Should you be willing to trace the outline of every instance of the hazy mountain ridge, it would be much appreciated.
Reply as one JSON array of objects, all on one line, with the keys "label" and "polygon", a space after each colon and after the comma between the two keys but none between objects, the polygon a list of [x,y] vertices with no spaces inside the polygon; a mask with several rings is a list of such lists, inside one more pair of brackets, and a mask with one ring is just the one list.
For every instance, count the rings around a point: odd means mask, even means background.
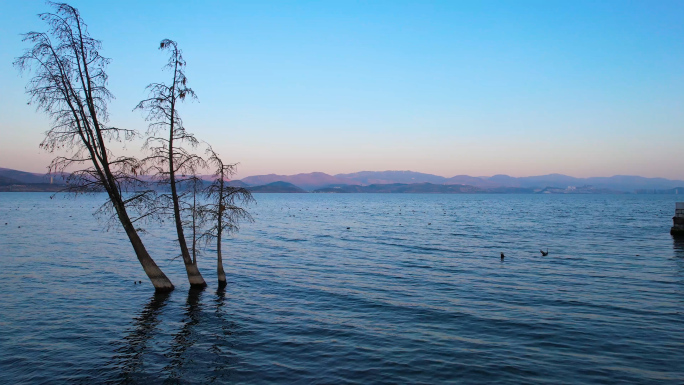
[{"label": "hazy mountain ridge", "polygon": [[410,171],[384,171],[380,172],[372,171],[364,171],[360,172],[347,174],[338,174],[334,176],[343,180],[354,181],[364,185],[381,184],[389,184],[402,183],[406,184],[417,183],[422,183],[445,184],[448,178],[436,175]]},{"label": "hazy mountain ridge", "polygon": [[21,184],[21,182],[15,179],[3,176],[0,175],[0,186],[9,185]]},{"label": "hazy mountain ridge", "polygon": [[249,191],[253,193],[305,193],[308,192],[299,187],[287,182],[278,181],[263,185],[248,187]]},{"label": "hazy mountain ridge", "polygon": [[425,183],[451,185],[467,185],[485,189],[508,188],[531,189],[540,189],[549,188],[564,189],[575,187],[591,186],[597,190],[612,190],[631,193],[637,190],[665,190],[684,186],[684,181],[661,178],[650,178],[638,176],[628,176],[620,175],[605,177],[578,178],[561,174],[553,174],[525,177],[513,177],[501,174],[488,177],[476,177],[465,175],[460,175],[449,178],[437,175],[408,171],[363,171],[355,173],[331,175],[319,172],[315,173],[289,175],[279,175],[273,174],[247,177],[241,180],[248,184],[261,184],[276,181],[288,182],[308,190],[316,190],[332,186],[353,185],[367,186],[377,184],[402,184]]},{"label": "hazy mountain ridge", "polygon": [[[46,174],[34,173],[17,170],[6,168],[0,168],[0,176],[7,178],[13,179],[19,183],[50,183],[50,177]],[[63,180],[63,176],[58,175],[52,179],[55,180],[59,180],[61,183]]]},{"label": "hazy mountain ridge", "polygon": [[[431,194],[461,194],[484,193],[513,194],[591,194],[622,193],[618,191],[603,189],[599,189],[589,186],[585,186],[569,188],[562,188],[548,187],[543,189],[535,188],[511,187],[477,187],[469,185],[443,184],[421,183],[402,184],[396,183],[394,184],[374,184],[365,186],[359,185],[351,185],[333,186],[312,191],[314,193],[408,193]],[[662,189],[663,193],[668,193]]]},{"label": "hazy mountain ridge", "polygon": [[483,192],[483,189],[472,186],[462,185],[454,185],[423,183],[413,183],[409,184],[401,183],[396,183],[392,184],[373,184],[365,186],[357,185],[349,185],[325,188],[314,190],[313,193],[428,193],[443,194],[472,193]]},{"label": "hazy mountain ridge", "polygon": [[[274,174],[249,176],[242,179],[229,181],[229,185],[244,187],[266,186],[275,182],[285,182],[303,190],[311,191],[334,187],[404,184],[460,185],[473,187],[491,192],[506,192],[517,191],[521,193],[531,189],[544,189],[551,188],[555,191],[565,190],[572,191],[578,187],[588,191],[588,186],[595,191],[639,192],[660,191],[669,191],[684,186],[684,181],[661,178],[650,178],[638,176],[617,175],[609,177],[578,178],[561,174],[553,174],[524,177],[513,177],[501,174],[488,177],[476,177],[465,175],[459,175],[449,178],[431,174],[409,171],[362,171],[354,173],[330,175],[322,172],[304,173],[292,175],[280,175]],[[0,176],[23,184],[45,184],[51,180],[47,175],[4,168],[0,168]],[[272,186],[259,190],[263,192],[284,189],[289,191],[290,187]],[[54,177],[54,184],[63,183],[63,177]],[[343,191],[363,190],[344,187]],[[207,181],[211,179],[208,175],[201,177]],[[5,186],[11,184],[3,178]],[[382,189],[376,186],[375,190]]]},{"label": "hazy mountain ridge", "polygon": [[241,179],[241,181],[249,185],[263,185],[280,181],[290,183],[302,188],[310,190],[336,184],[362,184],[350,179],[346,179],[320,172],[314,172],[312,173],[303,173],[292,175],[281,175],[273,174],[252,176]]},{"label": "hazy mountain ridge", "polygon": [[33,173],[5,168],[0,168],[0,192],[42,192],[44,191],[55,192],[65,188],[63,175],[59,174],[52,177],[53,184],[49,175],[43,174]]}]

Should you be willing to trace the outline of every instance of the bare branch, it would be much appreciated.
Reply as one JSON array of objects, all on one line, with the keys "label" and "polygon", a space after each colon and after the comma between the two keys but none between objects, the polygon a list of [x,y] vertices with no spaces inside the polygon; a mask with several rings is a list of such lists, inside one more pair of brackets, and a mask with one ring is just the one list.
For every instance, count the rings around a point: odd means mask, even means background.
[{"label": "bare branch", "polygon": [[122,225],[144,269],[158,290],[172,290],[173,286],[149,255],[138,235],[127,210],[135,211],[146,206],[149,194],[136,194],[124,197],[129,189],[136,190],[144,187],[145,182],[137,178],[142,166],[137,159],[129,157],[115,157],[108,148],[110,141],[128,142],[137,135],[136,131],[107,126],[109,115],[106,107],[113,96],[107,88],[106,68],[111,60],[100,55],[101,42],[90,36],[86,25],[77,9],[66,4],[48,2],[54,12],[38,15],[48,26],[48,32],[30,32],[22,36],[24,41],[32,46],[13,62],[20,72],[30,72],[32,76],[26,87],[30,103],[50,118],[51,125],[39,147],[49,152],[66,152],[70,154],[55,157],[49,167],[49,172],[55,174],[67,174],[65,191],[77,194],[106,191],[108,200],[97,212],[108,215],[110,223],[115,220]]}]

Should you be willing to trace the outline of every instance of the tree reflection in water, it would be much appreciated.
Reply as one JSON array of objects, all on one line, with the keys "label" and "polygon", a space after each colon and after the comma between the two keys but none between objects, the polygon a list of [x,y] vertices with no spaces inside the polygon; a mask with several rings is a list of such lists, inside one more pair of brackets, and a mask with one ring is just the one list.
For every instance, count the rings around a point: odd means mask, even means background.
[{"label": "tree reflection in water", "polygon": [[[130,383],[142,383],[152,381],[158,376],[146,370],[145,357],[148,350],[154,351],[154,347],[149,347],[149,342],[152,337],[159,333],[159,326],[160,322],[159,317],[167,303],[171,294],[167,293],[155,293],[141,312],[139,316],[135,318],[134,326],[127,336],[123,338],[123,346],[116,350],[116,354],[113,358],[113,367],[120,369],[121,377],[115,382]],[[155,362],[150,362],[150,366],[154,366]]]},{"label": "tree reflection in water", "polygon": [[156,294],[143,309],[135,321],[128,335],[123,338],[123,346],[117,349],[112,365],[119,374],[111,383],[166,383],[173,384],[225,382],[230,376],[235,367],[235,354],[233,350],[233,343],[235,324],[226,317],[226,294],[224,290],[217,291],[213,301],[207,299],[208,295],[201,289],[190,289],[181,313],[176,313],[178,303],[168,299],[173,298],[174,294]]},{"label": "tree reflection in water", "polygon": [[236,355],[234,351],[233,340],[235,331],[237,328],[234,322],[226,319],[225,315],[226,295],[225,288],[219,288],[216,292],[216,296],[214,302],[216,319],[220,328],[217,332],[212,333],[210,337],[212,341],[209,351],[213,356],[212,362],[212,375],[208,378],[209,382],[214,382],[218,380],[224,381],[230,378],[231,369],[235,368],[236,359]]},{"label": "tree reflection in water", "polygon": [[173,337],[170,352],[164,355],[172,360],[163,370],[169,373],[169,380],[182,379],[184,374],[183,369],[189,364],[194,364],[197,357],[192,354],[186,354],[187,350],[193,347],[199,338],[200,331],[196,331],[195,328],[200,322],[202,310],[203,306],[200,301],[204,289],[191,288],[188,292],[188,294],[183,315],[183,325],[180,330]]}]

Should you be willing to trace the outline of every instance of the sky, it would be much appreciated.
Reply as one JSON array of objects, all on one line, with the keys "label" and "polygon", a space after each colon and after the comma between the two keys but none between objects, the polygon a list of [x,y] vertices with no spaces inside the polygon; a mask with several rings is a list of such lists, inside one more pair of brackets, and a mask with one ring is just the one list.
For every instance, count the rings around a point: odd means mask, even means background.
[{"label": "sky", "polygon": [[[176,39],[185,56],[189,83],[199,100],[179,107],[187,129],[214,147],[226,162],[239,162],[239,177],[263,174],[293,174],[319,171],[334,174],[360,171],[410,170],[446,176],[503,174],[525,176],[559,173],[580,177],[626,175],[684,179],[684,22],[684,1],[351,1],[89,1],[81,0],[68,3],[79,9],[92,36],[103,41],[102,55],[111,57],[109,87],[116,98],[110,103],[111,125],[145,131],[148,123],[134,105],[146,96],[145,85],[170,79],[162,69],[168,57],[156,48],[162,38]],[[54,155],[37,148],[51,122],[28,103],[24,88],[29,78],[11,64],[28,46],[20,40],[22,32],[47,30],[36,15],[51,9],[41,0],[0,0],[0,166],[42,173]],[[119,150],[139,154],[139,141]]]}]

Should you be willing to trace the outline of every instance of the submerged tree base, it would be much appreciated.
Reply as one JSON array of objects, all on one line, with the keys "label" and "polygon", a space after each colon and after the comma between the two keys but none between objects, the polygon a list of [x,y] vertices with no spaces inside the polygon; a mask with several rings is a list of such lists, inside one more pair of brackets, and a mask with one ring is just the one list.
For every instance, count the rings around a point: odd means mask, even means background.
[{"label": "submerged tree base", "polygon": [[186,270],[191,287],[196,288],[203,288],[207,286],[207,285],[200,272],[196,264],[192,263],[190,264],[186,264]]},{"label": "submerged tree base", "polygon": [[126,227],[129,238],[140,263],[154,287],[156,292],[168,292],[173,291],[175,287],[167,276],[163,272],[149,255],[144,247],[142,242],[135,231],[130,231],[132,226]]},{"label": "submerged tree base", "polygon": [[221,255],[220,257],[219,255],[218,262],[217,270],[218,282],[219,288],[225,288],[227,284],[226,276],[223,268]]},{"label": "submerged tree base", "polygon": [[156,286],[155,284],[155,293],[168,293],[172,292],[175,288],[173,285],[167,286]]},{"label": "submerged tree base", "polygon": [[150,277],[150,280],[155,288],[155,292],[161,293],[174,291],[172,290],[176,289],[169,279],[164,275],[160,277]]}]

